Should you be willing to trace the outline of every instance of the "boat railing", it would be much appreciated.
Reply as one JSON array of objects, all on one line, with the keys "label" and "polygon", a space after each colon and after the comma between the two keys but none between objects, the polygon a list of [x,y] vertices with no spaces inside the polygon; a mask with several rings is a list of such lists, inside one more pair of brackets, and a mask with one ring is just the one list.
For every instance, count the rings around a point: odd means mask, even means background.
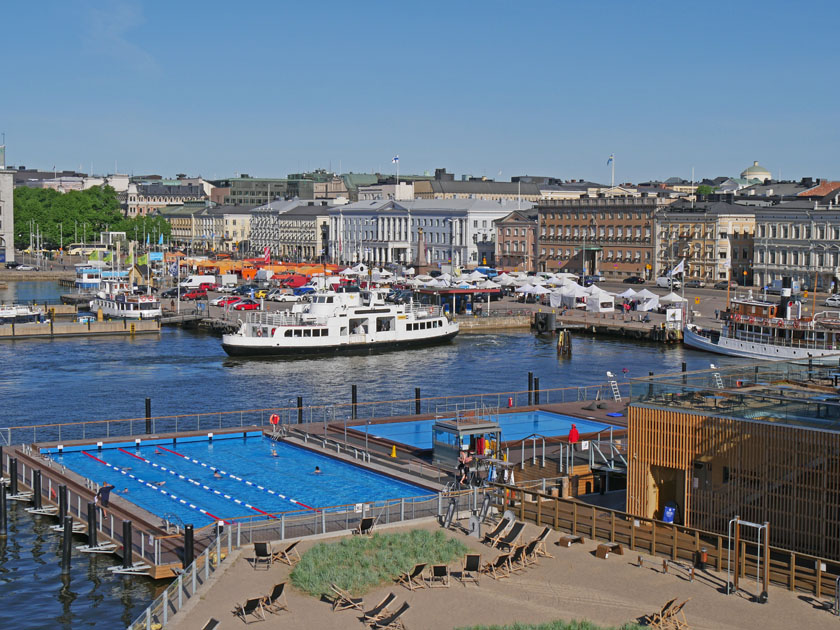
[{"label": "boat railing", "polygon": [[246,322],[257,325],[268,326],[298,326],[302,325],[315,326],[326,326],[329,320],[324,317],[310,317],[305,314],[296,313],[292,314],[269,313],[263,312],[250,312],[247,317]]},{"label": "boat railing", "polygon": [[428,305],[417,303],[406,304],[406,314],[413,314],[415,318],[420,319],[424,318],[437,317],[442,316],[442,307],[437,305]]}]

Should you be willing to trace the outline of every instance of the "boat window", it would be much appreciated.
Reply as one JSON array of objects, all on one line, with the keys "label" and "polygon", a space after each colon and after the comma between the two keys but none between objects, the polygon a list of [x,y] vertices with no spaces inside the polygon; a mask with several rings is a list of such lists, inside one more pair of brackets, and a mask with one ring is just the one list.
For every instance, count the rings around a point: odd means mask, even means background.
[{"label": "boat window", "polygon": [[300,329],[295,329],[294,332],[294,336],[297,337],[302,337],[302,330]]},{"label": "boat window", "polygon": [[329,296],[325,298],[326,303],[333,303],[334,301],[334,300],[333,296]]},{"label": "boat window", "polygon": [[285,337],[292,337],[293,335],[293,331],[290,329],[285,331]]},{"label": "boat window", "polygon": [[348,329],[346,326],[342,326],[340,329],[340,335],[343,336],[347,336],[348,334]]},{"label": "boat window", "polygon": [[303,337],[311,337],[312,335],[312,330],[310,329],[304,329],[303,332]]}]

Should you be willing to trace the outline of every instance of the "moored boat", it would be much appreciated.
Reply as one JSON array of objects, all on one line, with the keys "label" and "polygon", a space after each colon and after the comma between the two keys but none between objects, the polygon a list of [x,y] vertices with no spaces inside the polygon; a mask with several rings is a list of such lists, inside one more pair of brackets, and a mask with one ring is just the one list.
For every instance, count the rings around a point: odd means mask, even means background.
[{"label": "moored boat", "polygon": [[119,278],[102,280],[103,290],[99,292],[95,298],[90,301],[90,310],[95,313],[101,310],[104,317],[141,320],[159,318],[162,314],[160,301],[156,296],[149,294],[133,295],[131,285],[127,280]]}]

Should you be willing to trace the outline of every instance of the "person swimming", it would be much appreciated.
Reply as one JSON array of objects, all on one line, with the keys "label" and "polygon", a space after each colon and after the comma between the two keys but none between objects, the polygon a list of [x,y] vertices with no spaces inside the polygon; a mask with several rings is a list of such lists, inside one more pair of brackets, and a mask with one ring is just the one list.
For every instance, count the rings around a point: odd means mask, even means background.
[{"label": "person swimming", "polygon": [[154,453],[156,455],[160,455],[161,453],[161,451],[159,449],[155,448]]},{"label": "person swimming", "polygon": [[277,453],[276,449],[272,448],[271,451],[271,456],[274,457],[278,457],[278,453]]},{"label": "person swimming", "polygon": [[161,486],[165,485],[166,481],[158,481],[160,482],[156,482],[153,484],[157,486]]},{"label": "person swimming", "polygon": [[318,466],[316,466],[314,472],[314,474],[321,474],[322,471],[321,470]]},{"label": "person swimming", "polygon": [[221,479],[222,477],[222,476],[218,469],[215,469],[213,475],[213,477],[217,479]]},{"label": "person swimming", "polygon": [[129,490],[126,486],[121,492],[121,494],[126,494],[130,491]]}]

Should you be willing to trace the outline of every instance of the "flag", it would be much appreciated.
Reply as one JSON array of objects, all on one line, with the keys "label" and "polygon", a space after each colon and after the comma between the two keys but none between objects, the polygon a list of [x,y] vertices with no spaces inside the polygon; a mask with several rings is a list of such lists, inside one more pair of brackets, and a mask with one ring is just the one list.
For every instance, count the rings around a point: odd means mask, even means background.
[{"label": "flag", "polygon": [[169,266],[170,275],[175,276],[179,275],[178,274],[178,265],[177,261],[171,263],[170,268]]},{"label": "flag", "polygon": [[668,275],[671,276],[681,273],[684,273],[684,265],[685,259],[683,258],[669,273]]},{"label": "flag", "polygon": [[724,268],[729,270],[732,266],[731,262],[731,258],[727,258],[724,263]]},{"label": "flag", "polygon": [[133,254],[129,254],[126,258],[125,262],[126,266],[130,266],[133,265],[134,261]]},{"label": "flag", "polygon": [[146,238],[146,245],[148,246],[150,243],[150,234],[147,233]]},{"label": "flag", "polygon": [[98,251],[94,250],[89,256],[89,261],[94,261],[99,260],[99,255]]},{"label": "flag", "polygon": [[139,257],[137,261],[137,264],[142,266],[143,265],[148,265],[148,254]]},{"label": "flag", "polygon": [[112,252],[109,251],[104,255],[103,260],[105,262],[110,262],[114,259],[113,258]]},{"label": "flag", "polygon": [[163,245],[163,236],[162,232],[159,236],[158,243],[158,245]]},{"label": "flag", "polygon": [[608,159],[607,161],[607,165],[611,165],[614,161],[614,154],[611,154]]},{"label": "flag", "polygon": [[265,264],[270,264],[271,259],[270,258],[270,249],[267,245],[264,249],[264,260]]},{"label": "flag", "polygon": [[392,159],[392,163],[397,164],[399,161],[399,155],[395,155]]}]

